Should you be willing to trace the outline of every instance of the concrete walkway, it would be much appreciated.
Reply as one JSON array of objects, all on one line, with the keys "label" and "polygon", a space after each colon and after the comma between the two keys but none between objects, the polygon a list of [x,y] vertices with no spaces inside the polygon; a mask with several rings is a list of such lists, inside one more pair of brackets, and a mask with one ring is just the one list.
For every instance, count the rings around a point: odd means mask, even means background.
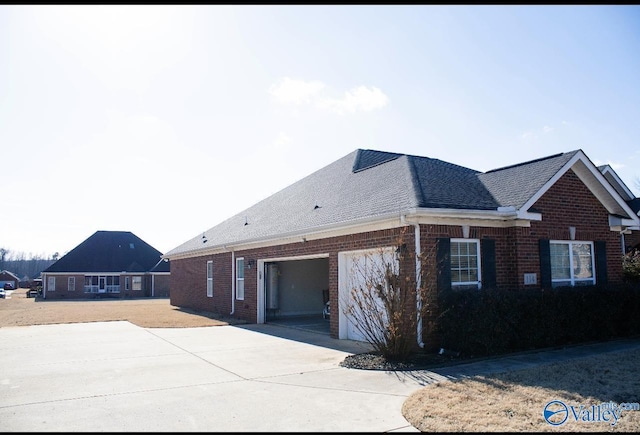
[{"label": "concrete walkway", "polygon": [[357,342],[332,339],[325,335],[272,325],[250,325],[195,328],[145,329],[124,321],[0,328],[0,432],[185,432],[189,431],[230,432],[418,432],[402,417],[401,407],[408,396],[423,386],[433,382],[473,375],[510,370],[599,353],[640,347],[640,340],[626,340],[549,352],[531,353],[428,371],[394,372],[368,371],[342,368],[338,365],[347,355],[368,351],[369,347]]}]

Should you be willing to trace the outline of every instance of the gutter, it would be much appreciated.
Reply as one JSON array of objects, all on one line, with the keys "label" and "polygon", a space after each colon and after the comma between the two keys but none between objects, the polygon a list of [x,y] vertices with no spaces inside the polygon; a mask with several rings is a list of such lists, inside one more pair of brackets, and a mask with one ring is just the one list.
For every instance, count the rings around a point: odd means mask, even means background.
[{"label": "gutter", "polygon": [[[352,229],[360,229],[364,226],[371,225],[378,226],[374,229],[384,229],[396,227],[398,216],[401,220],[408,215],[412,217],[414,221],[425,220],[421,223],[437,223],[438,219],[483,220],[489,222],[495,222],[497,226],[506,221],[517,221],[520,217],[514,207],[501,207],[495,210],[469,210],[408,208],[404,213],[396,211],[349,221],[324,225],[313,228],[307,228],[269,236],[246,239],[233,242],[233,249],[249,249],[255,247],[277,245],[299,241],[304,237],[309,240],[320,239],[334,235],[338,236],[352,233]],[[178,259],[223,252],[230,246],[229,242],[213,246],[209,246],[205,249],[198,247],[174,253],[170,252],[162,256],[161,258]],[[337,234],[326,235],[335,231]]]}]

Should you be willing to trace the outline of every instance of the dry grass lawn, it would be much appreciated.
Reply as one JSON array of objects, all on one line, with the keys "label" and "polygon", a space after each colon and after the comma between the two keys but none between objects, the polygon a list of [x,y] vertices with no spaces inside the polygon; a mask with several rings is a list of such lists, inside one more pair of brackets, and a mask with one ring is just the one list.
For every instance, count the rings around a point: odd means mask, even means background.
[{"label": "dry grass lawn", "polygon": [[43,300],[39,298],[26,298],[26,289],[16,289],[8,299],[0,299],[0,327],[104,321],[128,321],[138,326],[146,328],[172,328],[216,326],[241,323],[237,320],[222,317],[211,313],[190,311],[170,305],[169,299],[108,299],[86,300]]},{"label": "dry grass lawn", "polygon": [[590,411],[604,402],[627,403],[640,403],[640,350],[610,353],[576,360],[490,376],[477,376],[455,381],[447,381],[427,386],[411,395],[403,404],[403,416],[415,427],[424,432],[640,432],[640,410],[623,411],[615,426],[603,421],[595,422],[576,421],[572,415],[561,426],[552,426],[543,419],[543,410],[546,404],[553,400],[559,400],[578,411],[581,404]]},{"label": "dry grass lawn", "polygon": [[[640,411],[623,411],[617,424],[577,422],[571,418],[562,426],[551,426],[542,418],[544,406],[552,400],[560,400],[570,406],[590,407],[604,402],[627,403],[640,403],[640,350],[611,353],[567,362],[485,377],[479,376],[429,385],[417,391],[405,401],[402,411],[405,418],[420,431],[429,432],[640,432]],[[0,327],[8,327],[47,324],[124,320],[145,328],[170,328],[215,326],[241,323],[236,320],[219,317],[212,313],[194,312],[171,306],[168,299],[48,301],[26,297],[26,289],[18,289],[7,299],[0,299]]]}]

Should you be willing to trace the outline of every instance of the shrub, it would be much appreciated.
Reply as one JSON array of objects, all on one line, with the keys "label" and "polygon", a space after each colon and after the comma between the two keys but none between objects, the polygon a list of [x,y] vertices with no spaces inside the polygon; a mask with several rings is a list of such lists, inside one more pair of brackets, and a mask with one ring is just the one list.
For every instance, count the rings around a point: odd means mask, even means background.
[{"label": "shrub", "polygon": [[583,286],[577,287],[561,287],[548,290],[511,290],[451,291],[444,295],[440,302],[442,310],[438,321],[442,347],[462,352],[468,355],[492,355],[510,352],[631,336],[640,333],[640,291],[637,285],[628,284],[615,287]]}]

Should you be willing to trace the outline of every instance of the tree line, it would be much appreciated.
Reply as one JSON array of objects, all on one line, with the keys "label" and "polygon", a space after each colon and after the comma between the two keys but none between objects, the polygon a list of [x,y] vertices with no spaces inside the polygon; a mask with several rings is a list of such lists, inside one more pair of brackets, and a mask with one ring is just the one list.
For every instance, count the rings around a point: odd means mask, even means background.
[{"label": "tree line", "polygon": [[22,280],[26,277],[30,279],[38,278],[40,273],[60,258],[58,251],[51,255],[31,254],[27,254],[23,252],[14,252],[5,248],[0,248],[0,270],[6,270],[12,273]]}]

